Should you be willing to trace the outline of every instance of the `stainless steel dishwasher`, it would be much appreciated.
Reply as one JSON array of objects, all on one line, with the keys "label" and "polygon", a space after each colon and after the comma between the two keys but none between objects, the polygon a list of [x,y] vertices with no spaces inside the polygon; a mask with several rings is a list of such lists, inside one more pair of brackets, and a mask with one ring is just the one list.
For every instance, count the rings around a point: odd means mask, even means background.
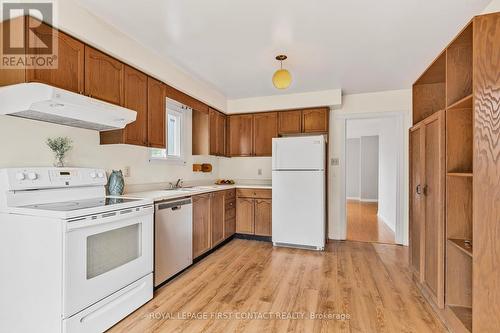
[{"label": "stainless steel dishwasher", "polygon": [[155,206],[155,262],[154,283],[155,287],[162,283],[187,267],[192,264],[192,202],[191,198],[183,198],[181,199],[157,203]]}]

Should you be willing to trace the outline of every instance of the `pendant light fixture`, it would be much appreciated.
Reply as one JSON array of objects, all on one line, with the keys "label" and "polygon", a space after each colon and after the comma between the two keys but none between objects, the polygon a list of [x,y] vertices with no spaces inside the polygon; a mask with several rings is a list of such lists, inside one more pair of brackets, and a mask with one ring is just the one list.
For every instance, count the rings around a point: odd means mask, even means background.
[{"label": "pendant light fixture", "polygon": [[285,69],[283,69],[283,61],[287,59],[287,55],[278,55],[277,57],[276,55],[276,60],[280,61],[280,69],[275,72],[272,79],[273,83],[274,86],[278,89],[285,89],[289,87],[292,81],[292,79],[291,75],[289,71]]}]

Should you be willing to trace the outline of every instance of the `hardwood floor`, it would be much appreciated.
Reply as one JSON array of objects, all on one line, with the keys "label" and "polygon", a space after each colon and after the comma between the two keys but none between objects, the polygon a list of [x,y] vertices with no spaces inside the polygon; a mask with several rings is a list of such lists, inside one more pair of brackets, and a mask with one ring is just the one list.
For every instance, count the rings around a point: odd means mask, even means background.
[{"label": "hardwood floor", "polygon": [[[320,332],[446,332],[413,283],[407,265],[408,248],[401,246],[355,242],[330,242],[324,252],[272,247],[271,243],[235,239],[204,259],[155,293],[155,298],[114,327],[108,332]],[[328,319],[311,319],[307,317],[311,312],[332,316]],[[263,318],[251,320],[247,316],[260,314]],[[335,318],[335,314],[344,315],[344,319]],[[217,318],[217,313],[227,317]]]},{"label": "hardwood floor", "polygon": [[354,200],[347,200],[347,239],[351,240],[367,242],[375,242],[391,244],[395,244],[395,236],[393,231],[377,216],[378,204],[358,201]]}]

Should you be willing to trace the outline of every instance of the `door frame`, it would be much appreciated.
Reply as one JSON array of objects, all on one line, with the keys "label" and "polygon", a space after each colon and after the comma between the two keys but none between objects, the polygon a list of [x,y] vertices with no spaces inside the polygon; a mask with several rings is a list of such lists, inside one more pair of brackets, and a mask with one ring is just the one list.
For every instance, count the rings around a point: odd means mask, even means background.
[{"label": "door frame", "polygon": [[405,212],[408,208],[406,203],[408,196],[408,189],[405,183],[405,171],[408,165],[408,157],[405,148],[407,140],[407,129],[405,125],[405,116],[408,112],[405,110],[400,111],[376,112],[348,113],[339,113],[333,116],[342,123],[342,128],[339,160],[340,190],[338,200],[339,200],[340,220],[333,221],[334,239],[347,240],[347,214],[346,207],[347,201],[346,192],[346,174],[347,170],[346,166],[347,124],[348,120],[373,119],[385,119],[390,118],[395,119],[398,125],[396,136],[398,144],[397,155],[396,194],[395,244],[408,245],[409,242],[409,219]]}]

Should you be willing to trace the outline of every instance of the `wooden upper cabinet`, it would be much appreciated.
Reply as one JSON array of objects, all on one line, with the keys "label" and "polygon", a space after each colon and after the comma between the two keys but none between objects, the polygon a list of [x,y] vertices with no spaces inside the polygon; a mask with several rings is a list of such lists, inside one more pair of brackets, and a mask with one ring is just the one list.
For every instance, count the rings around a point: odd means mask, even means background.
[{"label": "wooden upper cabinet", "polygon": [[111,103],[119,105],[123,105],[124,99],[124,64],[121,62],[89,46],[85,46],[85,95]]},{"label": "wooden upper cabinet", "polygon": [[259,156],[272,156],[272,138],[278,137],[278,116],[276,112],[272,112],[270,113],[254,114],[253,119],[253,139],[254,154],[252,155]]},{"label": "wooden upper cabinet", "polygon": [[209,113],[209,131],[210,151],[210,155],[223,156],[225,155],[225,148],[226,126],[226,116],[223,114],[215,110],[210,108]]},{"label": "wooden upper cabinet", "polygon": [[225,211],[224,196],[224,191],[219,191],[211,194],[211,248],[217,245],[224,240]]},{"label": "wooden upper cabinet", "polygon": [[[4,59],[3,58],[4,54],[3,48],[4,42],[3,38],[4,36],[4,29],[6,29],[7,24],[10,24],[10,40],[16,45],[25,44],[25,24],[24,17],[22,16],[6,21],[0,21],[0,58]],[[16,69],[8,68],[4,68],[0,65],[0,86],[4,86],[22,83],[26,82],[26,69],[22,66],[16,67]]]},{"label": "wooden upper cabinet", "polygon": [[126,126],[125,131],[125,143],[130,144],[147,146],[148,142],[147,121],[148,112],[147,105],[148,83],[148,77],[143,73],[129,66],[125,66],[124,75],[124,107],[136,111],[137,115],[136,121]]},{"label": "wooden upper cabinet", "polygon": [[44,38],[53,38],[57,44],[57,68],[52,69],[32,68],[28,68],[26,72],[26,80],[30,82],[40,82],[77,93],[83,94],[84,90],[84,63],[85,45],[81,42],[60,31],[57,30],[33,18],[29,17],[27,23],[29,27],[35,27],[27,29],[26,34],[29,44],[36,51],[37,46],[41,44]]},{"label": "wooden upper cabinet", "polygon": [[192,200],[193,204],[193,237],[192,241],[193,251],[193,258],[195,258],[207,251],[211,248],[211,236],[210,232],[211,216],[210,212],[211,200],[211,194],[204,194],[200,195],[193,196]]},{"label": "wooden upper cabinet", "polygon": [[297,110],[295,111],[283,111],[278,113],[278,130],[279,134],[288,134],[301,133],[302,129],[302,111]]},{"label": "wooden upper cabinet", "polygon": [[328,108],[317,108],[313,109],[302,110],[302,133],[324,133],[328,132],[328,117],[329,115]]},{"label": "wooden upper cabinet", "polygon": [[148,122],[147,131],[148,143],[150,147],[161,148],[166,148],[166,118],[166,85],[163,83],[148,76],[147,81],[147,124]]},{"label": "wooden upper cabinet", "polygon": [[232,115],[228,117],[229,124],[228,127],[228,156],[252,156],[253,150],[253,131],[252,127],[253,121],[253,117],[250,113],[245,115]]}]

